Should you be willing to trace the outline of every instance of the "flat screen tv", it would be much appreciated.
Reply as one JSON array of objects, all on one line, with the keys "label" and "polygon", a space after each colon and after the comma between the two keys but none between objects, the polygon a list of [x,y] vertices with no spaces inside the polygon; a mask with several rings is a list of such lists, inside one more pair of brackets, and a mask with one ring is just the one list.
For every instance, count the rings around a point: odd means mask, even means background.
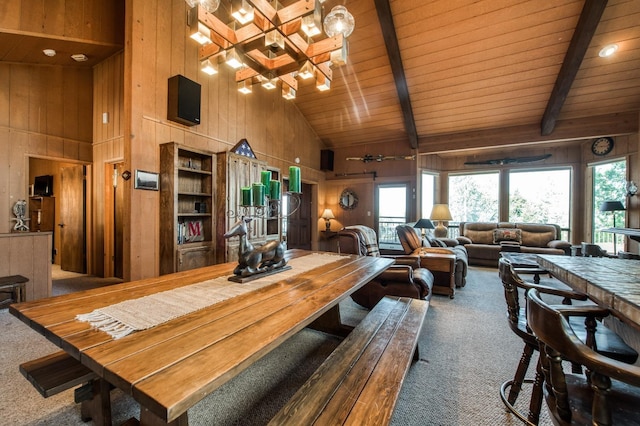
[{"label": "flat screen tv", "polygon": [[39,196],[53,196],[53,175],[44,175],[35,177],[34,182],[34,195]]}]

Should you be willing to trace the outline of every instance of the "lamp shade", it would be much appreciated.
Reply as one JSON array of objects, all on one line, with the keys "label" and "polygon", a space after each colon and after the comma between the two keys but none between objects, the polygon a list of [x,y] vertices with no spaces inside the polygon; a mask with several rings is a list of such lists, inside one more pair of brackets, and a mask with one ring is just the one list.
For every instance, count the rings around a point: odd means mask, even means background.
[{"label": "lamp shade", "polygon": [[431,221],[430,219],[423,218],[419,220],[418,220],[414,226],[414,228],[427,229],[435,229],[435,227]]},{"label": "lamp shade", "polygon": [[327,208],[329,209],[325,209],[320,217],[326,220],[330,219],[334,219],[335,217],[331,209]]},{"label": "lamp shade", "polygon": [[601,203],[600,207],[600,211],[603,212],[608,212],[621,211],[625,210],[625,208],[621,202],[619,201],[605,201]]},{"label": "lamp shade", "polygon": [[433,208],[430,215],[430,220],[448,221],[453,219],[452,218],[449,208],[447,204],[434,204]]}]

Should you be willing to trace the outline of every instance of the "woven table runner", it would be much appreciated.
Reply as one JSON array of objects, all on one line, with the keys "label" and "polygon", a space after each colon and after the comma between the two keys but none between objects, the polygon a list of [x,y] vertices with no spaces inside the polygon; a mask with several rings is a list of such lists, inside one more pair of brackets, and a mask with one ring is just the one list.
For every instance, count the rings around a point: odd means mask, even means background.
[{"label": "woven table runner", "polygon": [[227,276],[217,278],[135,299],[125,301],[97,309],[90,313],[77,315],[75,319],[90,323],[92,327],[107,333],[115,339],[119,339],[133,332],[148,329],[184,315],[200,310],[225,300],[245,294],[274,283],[303,273],[315,268],[329,264],[344,258],[343,256],[329,254],[313,253],[306,256],[292,259],[288,263],[291,269],[241,284],[229,281]]}]

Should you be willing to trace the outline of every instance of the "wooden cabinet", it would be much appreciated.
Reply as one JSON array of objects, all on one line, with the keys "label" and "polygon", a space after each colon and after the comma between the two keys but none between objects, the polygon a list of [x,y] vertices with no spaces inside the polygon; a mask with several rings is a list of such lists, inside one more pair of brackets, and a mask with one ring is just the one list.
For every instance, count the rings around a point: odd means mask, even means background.
[{"label": "wooden cabinet", "polygon": [[[241,188],[250,186],[254,183],[261,181],[261,171],[272,170],[272,179],[279,180],[279,176],[275,177],[273,173],[275,170],[267,168],[267,162],[229,152],[222,152],[217,154],[217,204],[218,208],[217,215],[217,245],[216,250],[218,263],[236,261],[238,256],[239,237],[233,237],[227,241],[223,236],[237,221],[245,213],[254,217],[250,224],[248,237],[250,242],[255,245],[262,245],[269,239],[274,239],[278,236],[269,235],[267,231],[267,207],[262,212],[262,217],[255,217],[255,207],[245,211],[241,206]],[[279,233],[279,226],[272,220],[276,219],[271,217],[269,231]]]},{"label": "wooden cabinet", "polygon": [[35,232],[46,231],[54,231],[55,225],[55,197],[46,197],[36,196],[34,197],[30,197],[30,205],[29,203],[30,217],[29,226],[31,231]]},{"label": "wooden cabinet", "polygon": [[160,145],[160,273],[164,274],[196,268],[213,264],[215,260],[214,227],[214,215],[215,208],[214,195],[215,169],[214,154],[191,148],[172,142]]}]

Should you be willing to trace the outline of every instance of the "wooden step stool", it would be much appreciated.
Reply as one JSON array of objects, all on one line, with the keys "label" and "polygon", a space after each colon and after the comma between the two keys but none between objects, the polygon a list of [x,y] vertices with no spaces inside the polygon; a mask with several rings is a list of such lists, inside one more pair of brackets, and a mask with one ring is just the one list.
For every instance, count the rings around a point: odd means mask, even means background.
[{"label": "wooden step stool", "polygon": [[26,294],[25,283],[29,281],[26,277],[19,275],[8,276],[0,277],[0,293],[10,293],[12,298],[0,301],[0,308],[4,307],[12,303],[24,302],[26,299]]}]

